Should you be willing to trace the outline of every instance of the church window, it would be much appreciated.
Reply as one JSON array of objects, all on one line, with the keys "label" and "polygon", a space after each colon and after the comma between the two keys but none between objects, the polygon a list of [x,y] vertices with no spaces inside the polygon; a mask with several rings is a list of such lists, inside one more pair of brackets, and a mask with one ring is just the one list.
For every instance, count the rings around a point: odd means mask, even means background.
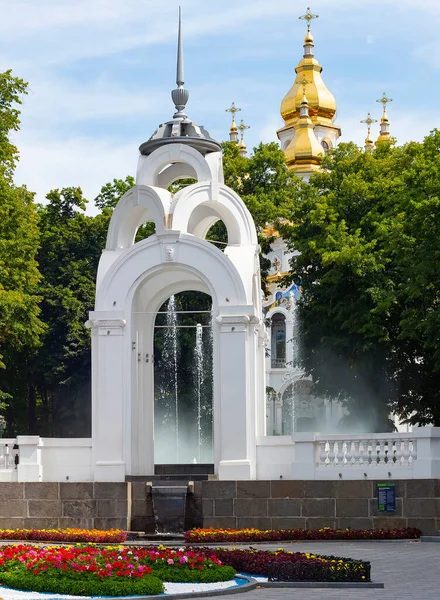
[{"label": "church window", "polygon": [[271,327],[271,364],[272,368],[286,368],[286,329],[285,316],[281,313],[275,313],[272,318]]}]

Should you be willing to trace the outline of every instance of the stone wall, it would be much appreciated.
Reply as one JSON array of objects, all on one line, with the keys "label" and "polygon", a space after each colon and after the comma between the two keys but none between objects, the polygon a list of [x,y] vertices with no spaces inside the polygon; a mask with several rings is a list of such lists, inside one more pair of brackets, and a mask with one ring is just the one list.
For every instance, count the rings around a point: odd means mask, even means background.
[{"label": "stone wall", "polygon": [[30,483],[2,482],[0,486],[0,529],[26,528],[31,529],[76,527],[88,529],[96,528],[106,530],[112,528],[120,528],[125,530],[129,528],[129,489],[126,483],[48,483],[42,482]]},{"label": "stone wall", "polygon": [[[435,535],[440,528],[440,480],[416,480],[396,481],[396,512],[384,514],[377,510],[377,489],[375,481],[303,481],[278,480],[274,481],[195,481],[194,494],[187,494],[185,529],[196,527],[229,527],[233,528],[254,527],[265,529],[305,528],[312,529],[323,527],[354,528],[370,529],[374,528],[419,527],[425,535]],[[62,528],[71,527],[107,529],[114,528],[136,531],[154,532],[154,520],[150,488],[144,483],[5,483],[0,483],[0,528]]]},{"label": "stone wall", "polygon": [[416,480],[396,481],[396,513],[378,513],[377,481],[304,481],[278,480],[273,481],[204,481],[195,483],[195,503],[201,502],[202,514],[200,520],[203,527],[209,527],[277,529],[298,528],[314,529],[323,527],[360,529],[418,527],[426,535],[435,535],[440,528],[440,480]]}]

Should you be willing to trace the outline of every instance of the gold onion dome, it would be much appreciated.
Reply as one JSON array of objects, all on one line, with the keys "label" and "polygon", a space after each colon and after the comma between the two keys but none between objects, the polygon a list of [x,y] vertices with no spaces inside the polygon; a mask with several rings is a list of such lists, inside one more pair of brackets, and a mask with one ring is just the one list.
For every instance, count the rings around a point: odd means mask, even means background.
[{"label": "gold onion dome", "polygon": [[316,59],[313,52],[314,42],[313,37],[310,31],[310,20],[317,17],[311,13],[309,8],[307,14],[299,19],[304,19],[308,21],[307,32],[304,41],[304,53],[303,58],[299,63],[295,70],[297,76],[295,82],[281,103],[280,112],[286,126],[290,126],[294,124],[295,120],[299,118],[300,107],[303,94],[301,80],[307,80],[307,87],[306,91],[309,107],[309,115],[315,125],[317,124],[328,125],[332,123],[335,118],[336,112],[336,102],[335,98],[324,83],[321,75],[322,67]]},{"label": "gold onion dome", "polygon": [[304,81],[299,117],[294,125],[295,133],[291,141],[285,150],[285,161],[287,166],[298,172],[306,172],[318,169],[324,154],[324,151],[315,134],[314,130],[314,126],[309,116],[309,108],[308,101],[305,94],[305,83]]}]

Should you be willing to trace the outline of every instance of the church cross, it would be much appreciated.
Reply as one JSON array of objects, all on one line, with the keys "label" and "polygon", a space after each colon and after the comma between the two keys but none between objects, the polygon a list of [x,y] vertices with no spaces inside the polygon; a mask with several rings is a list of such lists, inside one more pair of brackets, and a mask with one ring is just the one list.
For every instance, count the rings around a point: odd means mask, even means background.
[{"label": "church cross", "polygon": [[299,17],[297,17],[301,20],[303,20],[307,21],[307,28],[309,32],[310,30],[310,24],[311,20],[315,19],[319,17],[319,15],[312,14],[310,11],[310,7],[307,7],[307,12],[306,14]]},{"label": "church cross", "polygon": [[387,103],[394,101],[390,98],[387,98],[386,94],[384,91],[382,98],[381,98],[375,101],[383,104],[383,111],[384,115],[386,111],[386,107]]},{"label": "church cross", "polygon": [[241,133],[241,141],[243,141],[244,136],[244,132],[245,130],[250,128],[250,126],[245,125],[243,120],[241,120],[240,124],[238,127]]},{"label": "church cross", "polygon": [[377,122],[377,120],[371,118],[371,115],[368,111],[367,118],[359,122],[364,123],[367,125],[368,130],[368,134],[370,134],[371,125]]}]

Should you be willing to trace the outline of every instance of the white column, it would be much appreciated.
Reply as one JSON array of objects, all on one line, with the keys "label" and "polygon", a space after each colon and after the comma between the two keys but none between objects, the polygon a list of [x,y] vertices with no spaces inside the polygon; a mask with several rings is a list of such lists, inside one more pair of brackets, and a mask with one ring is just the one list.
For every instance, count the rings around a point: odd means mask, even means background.
[{"label": "white column", "polygon": [[85,325],[91,329],[92,337],[92,432],[94,480],[110,482],[125,481],[124,440],[123,433],[126,416],[123,409],[125,405],[130,412],[130,404],[125,392],[125,376],[129,377],[131,373],[124,374],[124,334],[126,322],[123,318],[123,312],[90,312],[90,319]]},{"label": "white column", "polygon": [[275,425],[276,435],[283,435],[282,417],[283,405],[283,400],[282,395],[280,392],[276,395],[275,406]]},{"label": "white column", "polygon": [[19,463],[17,467],[17,481],[22,482],[35,482],[42,481],[42,474],[41,453],[40,444],[41,440],[39,436],[17,436],[17,443],[19,447]]},{"label": "white column", "polygon": [[218,471],[219,479],[226,480],[244,480],[255,479],[256,475],[255,452],[256,454],[255,421],[255,398],[251,398],[251,391],[252,387],[250,379],[254,374],[255,364],[255,357],[250,357],[249,329],[250,317],[246,315],[230,316],[218,316],[216,320],[220,327],[219,338],[219,377],[216,383],[219,387],[219,392],[217,396],[219,404],[216,408],[219,412],[218,418],[219,430],[214,433],[221,438],[218,445],[219,453],[219,459]]}]

